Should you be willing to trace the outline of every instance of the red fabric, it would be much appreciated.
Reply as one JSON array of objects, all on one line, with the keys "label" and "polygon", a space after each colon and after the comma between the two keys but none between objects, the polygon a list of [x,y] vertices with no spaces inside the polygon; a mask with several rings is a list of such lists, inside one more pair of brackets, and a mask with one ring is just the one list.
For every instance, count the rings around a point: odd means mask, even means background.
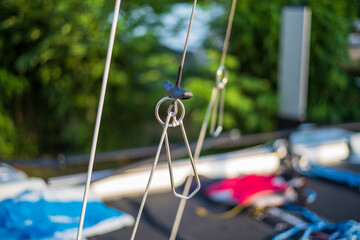
[{"label": "red fabric", "polygon": [[223,180],[219,182],[212,184],[205,189],[205,194],[211,199],[215,200],[220,201],[224,200],[223,203],[233,203],[239,205],[250,205],[254,199],[259,197],[281,192],[284,192],[289,186],[285,181],[275,175],[269,175],[265,176],[261,175],[250,175],[246,176],[229,179]]}]

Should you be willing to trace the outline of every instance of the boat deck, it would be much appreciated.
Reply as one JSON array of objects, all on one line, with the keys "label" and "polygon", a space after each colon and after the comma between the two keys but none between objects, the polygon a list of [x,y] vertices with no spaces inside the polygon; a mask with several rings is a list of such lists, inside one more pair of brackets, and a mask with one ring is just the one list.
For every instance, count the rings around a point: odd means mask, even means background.
[{"label": "boat deck", "polygon": [[[259,221],[249,214],[245,212],[240,213],[233,218],[222,220],[218,220],[197,216],[195,212],[198,207],[202,207],[214,213],[220,213],[230,210],[226,206],[211,202],[206,199],[201,191],[193,198],[189,200],[182,220],[177,240],[197,240],[201,239],[214,240],[250,239],[257,240],[271,239],[276,233],[275,224],[281,221],[267,218]],[[360,192],[356,189],[352,189],[347,186],[319,179],[309,179],[308,187],[316,191],[317,195],[317,199],[307,207],[328,221],[337,222],[352,219],[360,222]],[[153,239],[160,240],[169,238],[172,225],[175,215],[179,200],[170,193],[164,194],[155,194],[148,197],[136,237],[138,240]],[[107,205],[129,213],[136,216],[141,201],[141,197],[136,198],[126,198],[106,202]],[[91,240],[102,240],[129,239],[133,228],[126,228],[109,233],[105,235],[92,237]],[[345,166],[344,168],[349,168],[349,166]]]}]

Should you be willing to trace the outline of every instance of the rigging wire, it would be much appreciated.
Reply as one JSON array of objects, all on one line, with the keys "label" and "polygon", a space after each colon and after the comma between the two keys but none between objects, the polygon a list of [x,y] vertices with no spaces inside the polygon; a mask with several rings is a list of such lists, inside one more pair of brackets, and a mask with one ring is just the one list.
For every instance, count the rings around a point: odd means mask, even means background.
[{"label": "rigging wire", "polygon": [[106,89],[108,78],[111,60],[114,42],[120,6],[121,4],[121,0],[116,0],[114,9],[114,13],[111,30],[108,47],[104,71],[103,76],[100,96],[98,108],[94,130],[90,156],[88,168],[87,177],[84,193],[81,214],[78,229],[77,236],[77,240],[80,240],[82,237],[82,233],[87,203],[88,196],[93,168],[96,149],[98,139],[98,135],[101,122],[101,119],[104,101],[106,93]]},{"label": "rigging wire", "polygon": [[[157,163],[160,155],[161,147],[164,142],[165,137],[167,141],[167,129],[171,124],[169,123],[171,118],[175,118],[178,110],[177,107],[177,102],[180,100],[175,99],[173,104],[171,104],[168,110],[168,114],[165,122],[163,126],[163,130],[158,148],[152,168],[150,172],[149,178],[146,186],[142,200],[137,216],[133,230],[130,240],[134,240],[136,235],[141,216],[146,200],[147,196],[149,192],[151,183]],[[183,52],[181,64],[180,64],[177,77],[176,84],[177,87],[180,87],[183,67],[185,60],[190,33],[194,15],[197,2],[197,0],[194,0],[193,6],[190,19],[188,28],[187,35]],[[174,112],[170,112],[172,108],[174,108]],[[200,183],[199,179],[198,181],[199,185]],[[161,101],[157,104],[161,103]],[[191,154],[191,150],[189,153]]]},{"label": "rigging wire", "polygon": [[181,63],[179,67],[176,83],[176,86],[180,86],[182,78],[182,73],[184,65],[187,49],[187,47],[189,39],[191,29],[194,15],[197,2],[197,0],[194,0],[191,16],[189,23],[186,40],[185,43],[182,58]]},{"label": "rigging wire", "polygon": [[[212,91],[211,98],[204,118],[195,150],[194,157],[195,163],[199,157],[205,137],[207,127],[209,122],[211,110],[216,98],[216,94],[217,90],[215,86]],[[235,11],[237,0],[232,0],[232,4],[228,22],[224,43],[223,47],[222,56],[220,62],[220,66],[224,66],[227,54],[230,38],[231,32]],[[185,199],[181,199],[179,204],[174,222],[169,240],[175,240],[180,224],[186,204],[187,200]],[[193,176],[191,174],[186,181],[183,192],[183,195],[187,195],[190,191],[191,184],[193,180]]]},{"label": "rigging wire", "polygon": [[225,64],[225,62],[227,54],[230,38],[232,27],[234,17],[235,13],[235,11],[237,0],[233,0],[231,8],[231,11],[229,17],[226,33],[223,47],[221,60],[220,62],[220,66],[226,65]]},{"label": "rigging wire", "polygon": [[149,177],[145,190],[140,207],[138,213],[133,230],[132,234],[130,239],[132,240],[136,238],[135,237],[137,231],[141,216],[146,200],[148,194],[150,189],[150,185],[155,171],[159,157],[161,149],[161,145],[162,145],[166,136],[167,128],[168,130],[170,120],[174,115],[173,111],[170,115],[169,113],[168,115],[163,128],[163,133],[162,133],[159,145],[155,158],[155,160],[151,169]]}]

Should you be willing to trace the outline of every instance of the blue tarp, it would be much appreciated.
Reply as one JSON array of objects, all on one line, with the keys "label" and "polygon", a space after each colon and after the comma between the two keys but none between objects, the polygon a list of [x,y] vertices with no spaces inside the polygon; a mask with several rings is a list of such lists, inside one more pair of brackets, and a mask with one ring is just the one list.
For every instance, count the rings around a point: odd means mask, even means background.
[{"label": "blue tarp", "polygon": [[[79,222],[82,204],[81,198],[69,196],[72,191],[58,191],[54,194],[48,191],[25,191],[16,197],[0,202],[0,239],[12,240],[19,239],[23,240],[30,239],[75,239]],[[132,216],[112,208],[107,207],[105,204],[96,198],[90,197],[87,207],[84,223],[84,236],[101,234],[127,226],[131,226],[134,220]],[[60,196],[58,200],[56,198]]]}]

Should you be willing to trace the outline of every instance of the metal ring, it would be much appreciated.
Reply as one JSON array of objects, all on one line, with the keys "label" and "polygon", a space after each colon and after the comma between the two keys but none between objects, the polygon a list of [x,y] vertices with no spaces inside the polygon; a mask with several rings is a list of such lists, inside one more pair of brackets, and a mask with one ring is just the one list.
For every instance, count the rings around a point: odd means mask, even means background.
[{"label": "metal ring", "polygon": [[224,65],[222,65],[217,69],[216,74],[216,83],[218,88],[220,89],[224,88],[226,84],[228,81],[228,71]]},{"label": "metal ring", "polygon": [[[173,123],[169,123],[168,127],[175,127],[179,125],[179,121],[180,123],[183,119],[185,115],[185,108],[183,104],[180,99],[175,99],[175,100],[169,97],[164,97],[158,102],[155,108],[155,114],[156,118],[161,125],[165,125],[165,122],[161,120],[160,116],[159,115],[159,111],[160,105],[164,102],[168,100],[175,101],[179,104],[182,110],[181,113],[179,120],[176,120],[176,115],[173,116],[173,119],[174,117],[176,121],[173,121]],[[169,115],[169,112],[168,113]]]}]

